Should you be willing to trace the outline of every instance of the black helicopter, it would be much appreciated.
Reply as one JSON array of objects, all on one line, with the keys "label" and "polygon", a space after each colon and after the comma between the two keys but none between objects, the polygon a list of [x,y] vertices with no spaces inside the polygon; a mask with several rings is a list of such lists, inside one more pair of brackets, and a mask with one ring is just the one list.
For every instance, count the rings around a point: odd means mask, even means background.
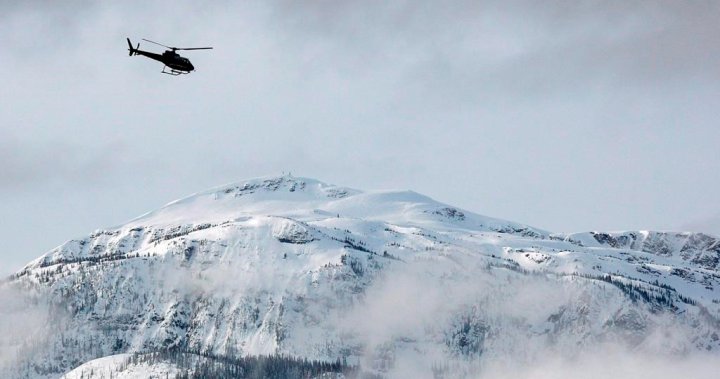
[{"label": "black helicopter", "polygon": [[[188,59],[177,54],[175,50],[197,50],[212,49],[212,47],[184,48],[171,47],[152,41],[145,39],[142,40],[168,48],[164,53],[160,54],[139,50],[139,43],[134,49],[129,38],[127,38],[129,49],[129,56],[138,55],[142,55],[161,62],[165,65],[163,68],[162,73],[168,74],[176,76],[182,74],[187,74],[194,70],[194,67]],[[167,67],[170,71],[165,71]]]}]

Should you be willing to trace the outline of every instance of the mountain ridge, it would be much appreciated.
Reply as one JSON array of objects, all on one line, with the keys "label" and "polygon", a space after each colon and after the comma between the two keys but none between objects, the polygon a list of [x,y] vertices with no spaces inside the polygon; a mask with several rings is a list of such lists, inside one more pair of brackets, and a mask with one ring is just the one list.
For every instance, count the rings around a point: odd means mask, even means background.
[{"label": "mountain ridge", "polygon": [[[282,354],[328,361],[342,360],[391,376],[410,362],[429,371],[428,362],[449,361],[464,367],[468,362],[503,361],[520,354],[530,362],[549,350],[572,355],[576,346],[595,346],[610,342],[644,351],[675,353],[699,350],[720,351],[720,305],[717,238],[703,234],[646,232],[553,234],[527,225],[483,216],[445,204],[411,191],[363,191],[326,184],[314,179],[283,176],[258,178],[217,187],[175,201],[117,227],[98,230],[84,238],[71,240],[36,258],[10,278],[8,285],[42,294],[57,316],[41,347],[36,346],[31,361],[54,373],[62,373],[94,358],[116,354],[176,349],[232,356]],[[61,362],[51,357],[74,350]]]}]

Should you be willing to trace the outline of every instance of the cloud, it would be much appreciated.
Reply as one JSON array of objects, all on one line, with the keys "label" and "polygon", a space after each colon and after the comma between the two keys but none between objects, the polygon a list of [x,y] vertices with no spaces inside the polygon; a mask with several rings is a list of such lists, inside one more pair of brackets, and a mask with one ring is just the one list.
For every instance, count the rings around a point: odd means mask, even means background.
[{"label": "cloud", "polygon": [[447,90],[437,95],[459,98],[470,93],[488,93],[481,88],[490,88],[496,97],[498,91],[522,98],[532,94],[536,96],[577,87],[579,83],[595,86],[601,84],[654,86],[672,79],[703,78],[718,79],[715,67],[720,57],[719,26],[713,21],[720,13],[720,6],[710,2],[679,3],[666,1],[647,3],[612,1],[608,2],[588,1],[570,3],[559,1],[543,2],[542,6],[532,1],[486,2],[481,3],[461,1],[440,5],[430,1],[377,4],[334,2],[293,2],[276,8],[282,27],[289,30],[287,46],[301,49],[322,42],[338,55],[327,58],[347,64],[358,70],[374,70],[404,65],[405,80],[423,81],[433,91],[445,86]]},{"label": "cloud", "polygon": [[714,234],[716,236],[720,237],[720,213],[719,213],[712,216],[699,219],[689,222],[680,225],[679,229],[697,232]]},{"label": "cloud", "polygon": [[577,357],[570,359],[549,354],[542,360],[532,365],[497,365],[491,364],[478,378],[492,378],[503,379],[507,378],[558,379],[572,378],[577,379],[598,379],[610,377],[621,379],[650,378],[657,379],[673,379],[679,377],[687,377],[701,379],[713,379],[720,368],[720,364],[712,354],[699,353],[683,357],[674,357],[651,355],[623,349],[613,346],[602,346],[581,354]]},{"label": "cloud", "polygon": [[[360,302],[337,319],[329,318],[329,329],[355,336],[363,348],[362,367],[388,370],[390,377],[432,377],[432,369],[445,367],[447,377],[508,378],[518,377],[537,378],[601,378],[613,372],[619,378],[653,377],[672,378],[672,374],[688,369],[700,378],[711,377],[720,364],[694,346],[699,332],[677,315],[651,312],[641,304],[630,302],[617,288],[603,288],[595,283],[533,275],[527,276],[497,269],[488,269],[471,264],[472,260],[454,254],[453,261],[438,256],[388,267],[368,288]],[[623,320],[633,320],[637,325],[630,328],[622,326]]]},{"label": "cloud", "polygon": [[0,141],[0,190],[12,190],[25,189],[38,185],[43,186],[59,184],[63,186],[76,185],[80,182],[85,186],[97,184],[108,178],[112,171],[122,160],[119,154],[123,149],[122,145],[115,145],[111,147],[101,146],[92,147],[72,144],[65,141],[49,142],[38,139],[31,141],[24,141],[14,138],[6,138]]},{"label": "cloud", "polygon": [[14,364],[14,360],[23,358],[23,350],[28,351],[33,347],[38,346],[47,339],[49,340],[52,333],[48,330],[49,308],[42,298],[31,294],[26,290],[20,290],[4,282],[0,282],[0,322],[0,372]]}]

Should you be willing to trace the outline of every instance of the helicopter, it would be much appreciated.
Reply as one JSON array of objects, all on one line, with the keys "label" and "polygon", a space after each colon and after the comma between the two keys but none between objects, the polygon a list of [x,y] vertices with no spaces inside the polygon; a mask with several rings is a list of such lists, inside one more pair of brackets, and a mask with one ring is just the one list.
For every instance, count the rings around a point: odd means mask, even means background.
[{"label": "helicopter", "polygon": [[164,65],[162,72],[163,73],[175,76],[183,74],[188,74],[195,69],[188,58],[183,57],[176,53],[177,50],[197,50],[214,49],[211,47],[181,48],[168,46],[152,41],[143,38],[144,41],[159,45],[168,49],[163,54],[158,54],[140,50],[140,45],[138,42],[137,47],[134,48],[129,38],[127,38],[129,49],[129,56],[138,55],[142,55],[155,60],[162,62]]}]

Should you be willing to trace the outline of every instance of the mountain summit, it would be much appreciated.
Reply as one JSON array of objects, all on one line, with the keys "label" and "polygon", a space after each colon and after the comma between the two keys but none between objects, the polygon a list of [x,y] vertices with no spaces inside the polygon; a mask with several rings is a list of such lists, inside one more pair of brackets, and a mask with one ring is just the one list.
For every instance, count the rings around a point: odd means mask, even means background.
[{"label": "mountain summit", "polygon": [[452,228],[464,225],[468,228],[480,230],[514,230],[539,236],[547,233],[523,225],[481,216],[453,208],[411,191],[377,191],[367,192],[326,184],[314,179],[288,176],[259,178],[223,186],[175,201],[156,211],[140,217],[128,225],[172,224],[197,221],[219,222],[256,215],[287,217],[302,221],[314,221],[329,215],[348,218],[423,224],[439,227],[443,224]]},{"label": "mountain summit", "polygon": [[2,285],[28,295],[51,311],[52,316],[33,336],[13,340],[5,349],[14,353],[5,370],[21,375],[55,377],[84,363],[114,362],[118,359],[91,360],[112,355],[169,351],[228,359],[263,356],[288,356],[358,366],[375,375],[402,376],[420,372],[456,377],[483,369],[490,362],[534,363],[549,352],[568,356],[610,345],[653,354],[676,354],[697,351],[720,352],[719,240],[705,234],[645,232],[555,234],[522,224],[486,217],[442,203],[411,191],[363,191],[330,185],[308,178],[281,176],[255,179],[211,189],[171,203],[122,225],[69,241],[34,260]]}]

